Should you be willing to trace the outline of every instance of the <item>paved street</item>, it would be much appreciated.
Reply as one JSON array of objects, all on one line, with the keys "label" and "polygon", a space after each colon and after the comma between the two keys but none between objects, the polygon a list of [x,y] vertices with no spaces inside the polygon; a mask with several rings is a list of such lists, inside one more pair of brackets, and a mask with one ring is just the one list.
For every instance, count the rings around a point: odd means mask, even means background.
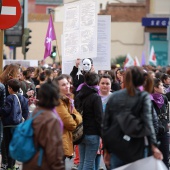
[{"label": "paved street", "polygon": [[[71,170],[71,168],[73,165],[73,159],[69,160],[71,159],[66,159],[66,170]],[[22,170],[22,163],[18,162],[16,162],[16,167],[20,167],[20,170]],[[105,168],[103,169],[106,170],[105,166],[103,162],[103,158],[101,161],[101,167]],[[0,156],[0,165],[1,163],[1,154]]]},{"label": "paved street", "polygon": [[[71,168],[73,165],[73,159],[69,160],[71,159],[66,159],[66,170],[71,170]],[[103,157],[101,160],[101,167],[105,168],[103,169],[106,170],[103,160]]]}]

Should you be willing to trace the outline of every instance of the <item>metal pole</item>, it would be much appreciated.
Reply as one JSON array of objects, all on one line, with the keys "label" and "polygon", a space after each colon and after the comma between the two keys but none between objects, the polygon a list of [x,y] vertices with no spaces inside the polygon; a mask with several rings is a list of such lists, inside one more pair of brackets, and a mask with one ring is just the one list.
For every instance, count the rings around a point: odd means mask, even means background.
[{"label": "metal pole", "polygon": [[0,0],[0,13],[1,15],[2,5],[2,0]]},{"label": "metal pole", "polygon": [[24,0],[24,28],[27,28],[28,18],[28,0]]},{"label": "metal pole", "polygon": [[24,60],[26,60],[26,51],[24,54]]},{"label": "metal pole", "polygon": [[168,48],[168,65],[170,65],[170,17],[169,19],[169,23],[167,27],[167,34]]},{"label": "metal pole", "polygon": [[0,30],[0,73],[2,73],[3,67],[3,52],[4,38],[4,30]]},{"label": "metal pole", "polygon": [[[24,1],[23,6],[24,10],[23,8],[24,12],[23,10],[24,14],[22,15],[24,15],[23,19],[24,17],[24,28],[26,28],[27,28],[28,18],[28,0],[22,0]],[[26,60],[26,52],[24,52],[24,60]],[[24,37],[25,30],[26,29],[24,29],[23,35]],[[23,42],[23,39],[22,40]]]},{"label": "metal pole", "polygon": [[16,60],[16,47],[14,45],[13,50],[13,59]]}]

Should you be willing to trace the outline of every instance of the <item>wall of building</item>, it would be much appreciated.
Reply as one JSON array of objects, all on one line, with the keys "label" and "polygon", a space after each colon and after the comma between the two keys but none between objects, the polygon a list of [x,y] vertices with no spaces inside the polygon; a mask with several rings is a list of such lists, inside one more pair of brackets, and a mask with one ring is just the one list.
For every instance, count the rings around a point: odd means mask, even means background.
[{"label": "wall of building", "polygon": [[[45,47],[44,44],[46,34],[48,25],[48,22],[30,22],[29,21],[28,26],[32,31],[31,36],[32,36],[31,40],[32,44],[29,45],[29,50],[27,53],[27,59],[32,60],[41,60],[43,59]],[[63,25],[62,23],[54,23],[55,30],[56,34],[58,47],[59,47],[59,52],[61,56],[61,37]],[[22,49],[21,47],[18,47],[16,51],[16,59],[20,59],[20,60],[24,58],[22,52],[21,53]],[[4,50],[7,55],[8,59],[10,54],[9,48],[4,45]],[[50,57],[46,59],[47,64],[48,63],[52,63],[52,59]],[[56,42],[54,41],[53,40],[53,45],[56,45]]]},{"label": "wall of building", "polygon": [[168,0],[153,0],[152,5],[153,5],[152,9],[154,9],[150,12],[153,14],[170,14],[170,1]]},{"label": "wall of building", "polygon": [[[140,59],[144,46],[144,40],[145,42],[143,28],[140,23],[122,22],[112,22],[111,27],[111,58],[115,58],[121,55],[125,55],[130,52],[131,56],[136,56]],[[28,26],[32,31],[31,36],[32,36],[31,40],[32,44],[28,46],[30,48],[27,54],[27,59],[35,59],[39,60],[43,59],[44,51],[45,47],[44,46],[44,42],[47,29],[48,25],[48,22],[30,22],[29,21]],[[57,39],[57,43],[59,48],[59,52],[61,56],[61,36],[63,32],[63,23],[61,22],[55,22],[54,25]],[[23,59],[23,56],[21,52],[22,48],[17,48],[17,59]],[[7,55],[8,58],[9,56],[9,51],[8,47],[5,47],[5,52]],[[47,58],[47,63],[52,63],[52,62],[51,57]],[[54,41],[53,40],[53,45],[56,45]]]},{"label": "wall of building", "polygon": [[144,29],[141,25],[141,23],[136,22],[112,22],[111,27],[112,25],[111,42],[111,57],[114,58],[115,58],[121,55],[125,55],[128,53],[130,53],[132,57],[133,57],[137,56],[140,60],[142,52],[144,49],[145,40]]},{"label": "wall of building", "polygon": [[[135,14],[140,11],[135,12],[133,12],[133,16],[138,16],[138,22],[133,21],[132,17],[129,17],[128,21],[124,22],[125,19],[121,22],[114,20],[111,25],[111,58],[115,58],[121,55],[125,55],[128,53],[130,53],[132,57],[136,56],[140,59],[143,49],[145,52],[145,43],[144,29],[141,24],[140,19],[142,17]],[[41,15],[37,17],[33,16],[33,14],[29,14],[29,21],[28,26],[32,31],[31,36],[32,34],[32,40],[31,38],[32,44],[28,47],[30,48],[27,54],[27,59],[35,59],[39,60],[43,59],[44,51],[45,47],[44,46],[44,42],[47,29],[49,16],[48,15],[44,16]],[[61,55],[61,36],[63,32],[63,21],[61,17],[59,16],[63,16],[64,11],[62,7],[58,7],[60,8],[55,9],[59,11],[58,14],[56,11],[56,17],[59,17],[58,18],[54,23],[60,55]],[[17,59],[23,59],[23,56],[21,52],[21,48],[17,48]],[[4,47],[7,56],[9,56],[9,51],[8,47]],[[121,20],[122,16],[126,17],[127,11],[123,13],[122,14],[119,19]],[[52,61],[50,57],[47,59],[47,63],[52,63]],[[42,16],[44,19],[44,21],[40,21]],[[144,5],[140,6],[143,11]],[[130,11],[130,7],[126,9]],[[116,6],[117,10],[118,13],[118,6]],[[52,45],[55,45],[54,41]],[[106,11],[105,14],[107,14]],[[123,7],[122,10],[123,12]]]},{"label": "wall of building", "polygon": [[35,0],[29,0],[28,9],[28,13],[35,13],[36,8],[35,4]]},{"label": "wall of building", "polygon": [[110,3],[112,4],[108,4],[105,10],[101,10],[100,14],[103,15],[111,15],[112,21],[113,22],[141,22],[142,17],[146,16],[148,9],[145,4],[141,3],[142,4],[131,3],[127,4],[121,3]]},{"label": "wall of building", "polygon": [[57,6],[51,5],[36,5],[36,8],[35,13],[42,13],[46,14],[47,10],[47,8],[52,8],[52,9],[56,7]]},{"label": "wall of building", "polygon": [[56,8],[57,5],[53,5],[43,4],[44,5],[40,4],[36,4],[36,1],[34,0],[29,0],[28,7],[28,14],[46,14],[47,7],[48,8]]}]

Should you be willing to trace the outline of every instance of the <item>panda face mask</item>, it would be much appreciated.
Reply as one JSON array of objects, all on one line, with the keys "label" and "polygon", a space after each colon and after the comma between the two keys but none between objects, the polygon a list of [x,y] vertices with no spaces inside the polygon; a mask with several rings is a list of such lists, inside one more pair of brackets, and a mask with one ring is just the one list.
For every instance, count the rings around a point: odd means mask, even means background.
[{"label": "panda face mask", "polygon": [[91,61],[88,59],[84,59],[82,63],[83,63],[83,70],[86,72],[90,71],[92,66]]}]

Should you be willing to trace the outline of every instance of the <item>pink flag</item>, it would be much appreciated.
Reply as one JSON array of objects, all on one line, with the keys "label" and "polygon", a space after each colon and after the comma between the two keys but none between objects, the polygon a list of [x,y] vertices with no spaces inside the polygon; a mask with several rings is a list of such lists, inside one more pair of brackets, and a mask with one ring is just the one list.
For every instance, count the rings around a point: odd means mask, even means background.
[{"label": "pink flag", "polygon": [[51,42],[54,40],[56,40],[56,37],[54,28],[53,23],[52,17],[50,14],[49,24],[48,25],[48,29],[46,34],[45,43],[44,41],[45,48],[44,59],[45,59],[49,56],[51,55]]}]

